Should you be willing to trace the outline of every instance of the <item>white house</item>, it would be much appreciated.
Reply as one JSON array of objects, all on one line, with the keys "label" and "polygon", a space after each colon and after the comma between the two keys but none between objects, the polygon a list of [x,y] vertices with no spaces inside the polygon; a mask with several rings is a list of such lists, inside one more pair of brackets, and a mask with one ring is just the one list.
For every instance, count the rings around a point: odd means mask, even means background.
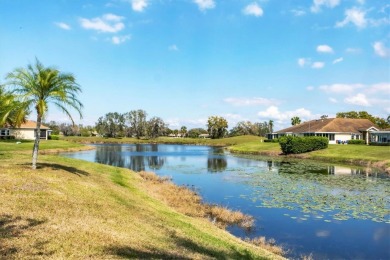
[{"label": "white house", "polygon": [[383,133],[374,123],[367,119],[334,118],[327,119],[321,119],[308,121],[297,125],[268,134],[268,139],[278,138],[279,137],[288,135],[299,136],[321,136],[329,138],[329,144],[333,144],[342,143],[352,139],[361,140],[365,140],[367,144],[371,142],[386,141],[390,139],[382,138],[378,138],[378,134]]},{"label": "white house", "polygon": [[[0,129],[0,138],[9,138],[9,136],[14,136],[16,140],[17,139],[34,140],[36,135],[36,123],[37,122],[28,120],[24,123],[23,123],[18,127],[5,126],[1,128]],[[51,130],[46,126],[45,125],[41,125],[40,134],[40,138],[46,140],[47,140],[49,135],[50,135]]]}]

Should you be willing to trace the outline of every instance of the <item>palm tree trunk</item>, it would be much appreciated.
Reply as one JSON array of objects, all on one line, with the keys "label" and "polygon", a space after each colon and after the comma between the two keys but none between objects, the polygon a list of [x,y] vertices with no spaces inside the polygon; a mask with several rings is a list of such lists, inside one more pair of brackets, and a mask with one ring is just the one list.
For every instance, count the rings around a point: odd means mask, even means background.
[{"label": "palm tree trunk", "polygon": [[38,114],[37,118],[36,131],[35,141],[34,143],[32,159],[32,169],[36,169],[36,165],[38,157],[39,146],[40,138],[40,131],[42,116]]}]

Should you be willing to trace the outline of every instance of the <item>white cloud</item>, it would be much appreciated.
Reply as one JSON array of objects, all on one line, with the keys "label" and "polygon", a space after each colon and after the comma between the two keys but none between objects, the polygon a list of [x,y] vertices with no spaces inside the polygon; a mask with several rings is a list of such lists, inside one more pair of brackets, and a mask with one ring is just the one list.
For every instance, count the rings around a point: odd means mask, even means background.
[{"label": "white cloud", "polygon": [[211,9],[215,8],[215,4],[214,0],[193,0],[194,3],[197,4],[200,10],[205,11],[207,9]]},{"label": "white cloud", "polygon": [[353,54],[358,54],[362,52],[362,50],[358,48],[350,48],[352,47],[346,49],[347,54],[348,53]]},{"label": "white cloud", "polygon": [[332,48],[328,45],[318,45],[316,49],[318,51],[316,52],[323,53],[332,53],[334,52]]},{"label": "white cloud", "polygon": [[148,1],[146,0],[132,0],[131,3],[132,9],[137,12],[142,12],[148,5]]},{"label": "white cloud", "polygon": [[327,85],[323,85],[319,86],[319,89],[327,93],[335,93],[339,94],[344,93],[352,93],[358,89],[365,87],[361,84],[343,84],[335,83],[337,84]]},{"label": "white cloud", "polygon": [[313,86],[309,86],[305,88],[309,91],[315,90],[314,89],[314,87]]},{"label": "white cloud", "polygon": [[293,9],[289,11],[295,16],[302,16],[306,14],[306,11],[302,9]]},{"label": "white cloud", "polygon": [[235,106],[250,106],[265,105],[267,106],[277,104],[280,102],[278,101],[273,99],[269,99],[258,97],[260,98],[255,97],[253,98],[225,98],[224,101],[225,102]]},{"label": "white cloud", "polygon": [[357,0],[358,3],[362,5],[365,4],[365,0]]},{"label": "white cloud", "polygon": [[335,64],[339,63],[343,61],[343,57],[339,57],[341,58],[338,58],[332,61],[334,62],[331,63]]},{"label": "white cloud", "polygon": [[262,16],[263,14],[263,9],[255,2],[253,2],[245,7],[242,11],[245,15],[252,15],[258,17]]},{"label": "white cloud", "polygon": [[345,103],[353,105],[366,106],[370,106],[370,104],[365,95],[361,93],[358,93],[357,95],[350,97],[345,98],[344,101]]},{"label": "white cloud", "polygon": [[322,7],[334,8],[335,7],[340,4],[340,0],[313,0],[313,5],[311,7],[311,12],[316,13],[320,12]]},{"label": "white cloud", "polygon": [[305,67],[303,66],[307,65],[311,64],[311,60],[307,58],[299,58],[297,62],[300,67]]},{"label": "white cloud", "polygon": [[313,117],[312,113],[308,110],[304,108],[300,108],[292,111],[279,111],[279,108],[276,106],[270,106],[264,111],[262,111],[258,112],[258,116],[259,116],[264,119],[272,119],[277,121],[280,123],[282,123],[290,120],[292,117],[297,116],[304,120],[305,120],[309,119]]},{"label": "white cloud", "polygon": [[337,99],[330,97],[329,100],[330,102],[334,103],[338,103]]},{"label": "white cloud", "polygon": [[182,125],[183,126],[186,126],[188,130],[192,128],[199,128],[197,127],[205,128],[208,119],[207,118],[191,119],[187,119],[171,118],[166,119],[168,120],[164,120],[168,125],[170,129],[180,129]]},{"label": "white cloud", "polygon": [[80,18],[80,23],[83,28],[88,29],[95,30],[100,32],[109,33],[115,33],[120,31],[125,28],[125,26],[121,21],[125,18],[123,17],[112,14],[106,14],[101,17],[93,18],[92,19]]},{"label": "white cloud", "polygon": [[388,96],[390,96],[390,83],[382,82],[384,83],[380,83],[374,84],[367,88],[367,92],[370,93],[382,93]]},{"label": "white cloud", "polygon": [[174,45],[171,45],[167,48],[171,51],[179,51],[179,47],[178,49],[177,45],[173,44]]},{"label": "white cloud", "polygon": [[71,27],[67,24],[62,22],[58,22],[56,23],[55,24],[55,25],[62,29],[67,30],[71,30]]},{"label": "white cloud", "polygon": [[124,43],[126,41],[131,39],[130,35],[126,35],[124,36],[113,36],[111,39],[112,43],[115,44],[119,45],[120,44]]},{"label": "white cloud", "polygon": [[343,27],[350,23],[351,23],[358,27],[359,28],[365,28],[367,25],[367,20],[365,16],[366,14],[366,12],[358,8],[354,7],[350,9],[347,9],[345,12],[345,16],[344,20],[336,23],[336,27]]},{"label": "white cloud", "polygon": [[375,42],[373,45],[374,50],[375,54],[381,57],[385,58],[390,57],[390,49],[386,48],[382,42]]},{"label": "white cloud", "polygon": [[325,67],[325,63],[323,62],[314,62],[311,67],[314,69],[321,69]]},{"label": "white cloud", "polygon": [[124,19],[124,17],[115,15],[110,13],[103,15],[103,18],[108,21],[117,22],[119,22]]}]

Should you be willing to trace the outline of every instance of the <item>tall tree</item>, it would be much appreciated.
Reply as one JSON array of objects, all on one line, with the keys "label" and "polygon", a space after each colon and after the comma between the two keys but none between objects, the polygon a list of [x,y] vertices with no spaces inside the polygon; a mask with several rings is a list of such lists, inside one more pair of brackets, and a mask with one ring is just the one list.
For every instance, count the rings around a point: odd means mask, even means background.
[{"label": "tall tree", "polygon": [[272,133],[273,133],[274,121],[273,120],[269,120],[268,124],[269,128],[269,132]]},{"label": "tall tree", "polygon": [[109,137],[115,137],[122,136],[124,132],[125,124],[125,119],[124,115],[121,114],[116,112],[109,112],[111,113],[107,113],[104,117],[100,117],[96,125],[96,130],[97,128],[98,133]]},{"label": "tall tree", "polygon": [[164,134],[166,130],[166,125],[162,119],[158,117],[153,117],[147,122],[146,127],[146,133],[148,138],[156,138],[160,136],[164,135]]},{"label": "tall tree", "polygon": [[49,103],[51,103],[65,113],[74,124],[69,108],[75,109],[82,119],[82,114],[81,112],[83,105],[78,99],[77,95],[81,92],[81,88],[72,74],[68,73],[63,73],[53,67],[45,67],[37,58],[34,65],[28,65],[27,68],[17,68],[6,77],[9,81],[7,84],[13,87],[13,91],[17,94],[23,104],[28,108],[34,108],[37,115],[35,140],[33,149],[32,164],[32,168],[36,169],[40,139],[40,131],[42,120],[47,113],[49,108]]},{"label": "tall tree", "polygon": [[129,124],[128,132],[128,136],[133,136],[134,134],[137,139],[138,139],[145,135],[146,133],[146,126],[147,122],[146,119],[147,115],[146,111],[140,109],[138,110],[133,110],[125,114],[125,117]]},{"label": "tall tree", "polygon": [[390,128],[390,122],[386,121],[390,119],[389,117],[386,119],[374,116],[370,114],[366,111],[360,111],[358,112],[354,111],[350,111],[348,112],[340,112],[336,114],[336,117],[339,118],[348,118],[363,119],[367,119],[369,120],[381,128],[385,129],[386,128]]},{"label": "tall tree", "polygon": [[301,123],[301,119],[297,116],[295,116],[291,118],[291,124],[293,125],[297,125]]},{"label": "tall tree", "polygon": [[212,116],[208,118],[207,129],[207,130],[209,134],[212,139],[223,138],[227,133],[228,123],[226,119],[222,117],[216,116]]},{"label": "tall tree", "polygon": [[186,126],[182,126],[180,130],[180,132],[182,137],[186,137],[187,133],[187,127]]}]

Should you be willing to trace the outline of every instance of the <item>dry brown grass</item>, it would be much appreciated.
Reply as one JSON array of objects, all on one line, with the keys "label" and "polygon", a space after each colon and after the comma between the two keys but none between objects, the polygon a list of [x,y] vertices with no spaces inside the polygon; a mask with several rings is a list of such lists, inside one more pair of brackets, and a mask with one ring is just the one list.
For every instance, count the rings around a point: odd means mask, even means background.
[{"label": "dry brown grass", "polygon": [[276,241],[273,239],[272,238],[267,240],[265,237],[255,237],[257,238],[249,239],[245,239],[246,242],[250,243],[265,249],[278,255],[283,255],[286,253],[283,248],[277,245],[276,246]]},{"label": "dry brown grass", "polygon": [[201,197],[194,191],[182,186],[178,186],[172,183],[168,177],[161,177],[153,173],[143,171],[139,173],[146,183],[147,188],[151,193],[153,195],[175,209],[179,212],[189,216],[195,217],[208,218],[220,228],[225,228],[230,225],[237,225],[244,228],[249,229],[254,226],[254,218],[239,211],[234,211],[224,207],[203,203]]},{"label": "dry brown grass", "polygon": [[[146,189],[148,185],[158,188],[158,185],[150,185],[153,181],[145,181],[137,174],[129,170],[51,155],[41,155],[37,171],[30,168],[30,154],[11,152],[0,152],[0,259],[115,259],[122,258],[155,259],[258,259],[281,258],[267,251],[244,242],[211,224],[203,218],[196,218],[185,216],[150,195]],[[156,182],[162,181],[153,177],[148,177]]]}]

